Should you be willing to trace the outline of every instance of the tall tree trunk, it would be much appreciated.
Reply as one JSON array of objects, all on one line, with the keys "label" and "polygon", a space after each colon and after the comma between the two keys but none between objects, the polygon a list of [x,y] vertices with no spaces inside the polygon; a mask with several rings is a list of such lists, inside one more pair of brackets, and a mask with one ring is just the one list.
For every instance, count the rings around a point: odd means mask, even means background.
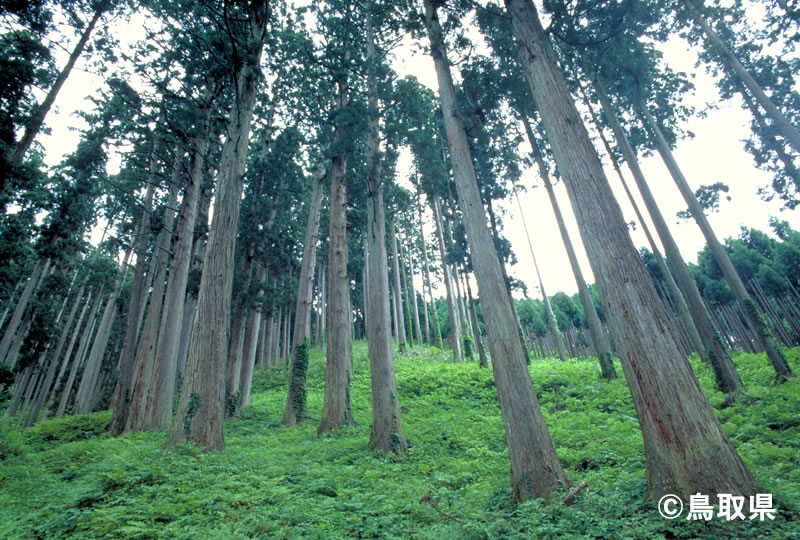
[{"label": "tall tree trunk", "polygon": [[[637,184],[640,192],[663,245],[668,259],[672,264],[680,291],[674,298],[681,311],[681,296],[685,299],[689,316],[684,322],[693,340],[701,339],[695,346],[702,359],[713,368],[718,389],[727,393],[734,392],[742,386],[742,382],[731,359],[711,324],[698,288],[686,264],[641,170],[634,150],[628,140],[611,105],[602,83],[598,80],[596,85],[600,100],[608,121]],[[664,264],[663,274],[666,280],[671,272]]]},{"label": "tall tree trunk", "polygon": [[[318,434],[324,434],[354,423],[350,406],[348,369],[351,363],[352,348],[351,337],[351,320],[347,266],[348,254],[346,223],[347,190],[344,178],[348,161],[345,153],[340,153],[332,158],[331,171],[328,270],[328,310],[325,391],[321,424],[318,429]],[[349,104],[346,74],[336,81],[338,88],[337,104],[340,111]],[[334,130],[333,147],[338,149],[343,144],[347,128],[339,120]]]},{"label": "tall tree trunk", "polygon": [[418,192],[417,202],[418,218],[420,225],[420,237],[422,245],[425,283],[427,284],[428,293],[430,302],[430,307],[426,306],[426,320],[430,309],[433,326],[433,336],[435,340],[433,343],[438,349],[442,349],[442,340],[435,303],[432,290],[432,282],[427,252],[427,245],[424,233],[424,225],[422,217],[422,206],[419,200],[419,194]]},{"label": "tall tree trunk", "polygon": [[149,273],[154,275],[148,310],[134,362],[135,369],[130,408],[124,432],[138,431],[144,427],[148,396],[152,383],[158,334],[162,318],[162,310],[174,221],[180,179],[184,169],[183,151],[176,149],[172,178],[169,185],[169,193],[161,230],[159,234]]},{"label": "tall tree trunk", "polygon": [[722,59],[723,65],[737,78],[743,83],[766,112],[768,117],[774,122],[774,126],[777,131],[795,151],[800,153],[800,131],[788,121],[786,117],[766,94],[760,86],[744,67],[705,19],[693,0],[689,0],[683,4],[691,14],[694,20],[708,38],[712,45],[716,48]]},{"label": "tall tree trunk", "polygon": [[162,429],[169,426],[172,416],[177,374],[182,357],[179,352],[184,323],[194,321],[193,298],[186,294],[189,273],[192,261],[195,224],[197,220],[204,162],[210,136],[209,125],[211,112],[210,93],[206,93],[198,112],[199,123],[196,134],[191,141],[192,154],[191,163],[183,190],[183,195],[175,230],[174,241],[169,267],[169,273],[153,363],[153,368],[142,429]]},{"label": "tall tree trunk", "polygon": [[[258,304],[250,310],[249,323],[244,342],[244,353],[242,361],[240,381],[242,386],[241,399],[239,405],[240,409],[252,407],[251,396],[252,380],[256,358],[256,352],[261,325],[262,313],[262,306]],[[260,297],[263,293],[263,283],[266,278],[266,269],[261,263],[256,263],[255,277],[259,285],[259,292],[257,296]]]},{"label": "tall tree trunk", "polygon": [[396,230],[393,218],[390,227],[390,231],[392,242],[392,259],[393,289],[395,297],[395,315],[397,322],[397,335],[399,350],[402,354],[406,349],[407,341],[404,312],[403,303],[403,299],[399,261],[396,234]]},{"label": "tall tree trunk", "polygon": [[560,464],[539,407],[527,368],[518,325],[515,319],[492,237],[486,223],[485,212],[475,176],[463,121],[458,110],[455,90],[449,68],[442,32],[432,0],[425,0],[426,23],[439,84],[440,101],[452,159],[455,180],[480,293],[487,329],[495,381],[508,444],[511,469],[512,496],[516,500],[525,500],[531,497],[548,497],[555,490],[569,482]]},{"label": "tall tree trunk", "polygon": [[[107,8],[107,4],[101,3],[84,29],[70,56],[66,64],[60,72],[42,103],[36,109],[26,123],[25,130],[20,140],[15,145],[12,158],[15,163],[21,163],[35,138],[41,129],[45,118],[54,103],[57,96],[70,74],[75,64],[82,53],[97,23]],[[0,194],[4,192],[6,186],[0,186]]]},{"label": "tall tree trunk", "polygon": [[402,430],[399,401],[396,383],[390,327],[388,270],[385,226],[386,220],[383,197],[383,176],[379,142],[379,121],[376,68],[377,63],[371,15],[367,14],[368,105],[367,158],[367,218],[366,239],[368,243],[368,288],[371,293],[367,300],[368,322],[367,336],[370,364],[372,415],[371,433],[369,447],[385,453],[403,453],[409,448]]},{"label": "tall tree trunk", "polygon": [[242,180],[247,154],[251,123],[260,74],[260,66],[269,12],[267,0],[258,0],[248,4],[248,23],[250,30],[247,40],[245,55],[235,76],[237,83],[237,92],[227,125],[228,137],[223,145],[213,217],[210,228],[185,376],[175,419],[167,443],[169,447],[186,438],[207,450],[222,450],[224,446],[223,426],[225,387],[225,368],[228,350],[230,325],[230,307],[233,279],[233,266],[243,184]]},{"label": "tall tree trunk", "polygon": [[531,0],[504,0],[511,17],[512,29],[532,94],[537,104],[560,172],[564,179],[598,285],[605,312],[633,398],[643,436],[650,496],[658,498],[669,492],[687,500],[694,493],[752,495],[756,490],[754,480],[722,429],[686,358],[679,354],[677,338],[664,308],[629,236],[624,219],[603,172],[602,167],[557,64],[557,59]]},{"label": "tall tree trunk", "polygon": [[133,240],[136,257],[133,282],[131,288],[123,345],[119,360],[119,373],[112,403],[113,416],[109,429],[110,436],[120,436],[124,431],[130,411],[134,384],[135,366],[135,355],[138,339],[141,314],[145,307],[147,296],[147,289],[145,285],[146,255],[150,233],[150,222],[155,185],[155,179],[159,166],[158,156],[160,149],[160,135],[155,135],[151,153],[148,177],[146,181],[147,187],[142,216],[135,239]]},{"label": "tall tree trunk", "polygon": [[514,192],[520,210],[520,214],[528,243],[539,285],[545,307],[545,311],[548,329],[554,337],[559,357],[561,361],[565,361],[568,356],[565,350],[563,338],[558,328],[549,298],[546,293],[541,275],[533,248],[523,211],[517,192]]},{"label": "tall tree trunk", "polygon": [[417,296],[414,286],[414,268],[409,246],[406,246],[405,252],[406,256],[406,266],[408,270],[409,286],[409,299],[412,303],[414,318],[414,326],[416,337],[417,344],[422,344],[422,334]]},{"label": "tall tree trunk", "polygon": [[553,186],[528,118],[525,114],[521,114],[522,122],[532,149],[533,156],[538,168],[550,201],[568,257],[579,291],[579,296],[587,321],[594,350],[598,357],[602,377],[608,380],[616,379],[617,375],[609,349],[609,344],[578,261],[575,250],[554,192]]},{"label": "tall tree trunk", "polygon": [[[303,255],[298,283],[295,324],[293,331],[295,347],[293,358],[289,367],[287,399],[282,424],[290,426],[306,418],[305,393],[307,358],[309,346],[306,340],[310,338],[310,321],[315,264],[316,260],[316,248],[319,232],[323,183],[327,175],[326,167],[320,165],[314,175],[312,187],[312,191],[304,238]],[[298,353],[304,355],[296,368]]]},{"label": "tall tree trunk", "polygon": [[654,139],[655,145],[683,196],[693,217],[702,231],[712,253],[751,327],[755,330],[761,345],[766,351],[779,380],[784,380],[792,375],[792,371],[765,322],[762,314],[746,289],[724,248],[717,238],[701,207],[678,165],[658,125],[646,107],[642,107],[641,111]]},{"label": "tall tree trunk", "polygon": [[[450,326],[450,338],[454,362],[458,363],[462,363],[460,330],[460,326],[456,304],[456,299],[452,284],[448,265],[446,261],[446,250],[444,240],[441,213],[438,196],[433,195],[432,205],[434,212],[434,220],[436,227],[436,234],[439,247],[441,264],[443,273],[443,280],[445,284],[447,296],[448,313]],[[434,308],[434,316],[436,316],[435,307]]]}]

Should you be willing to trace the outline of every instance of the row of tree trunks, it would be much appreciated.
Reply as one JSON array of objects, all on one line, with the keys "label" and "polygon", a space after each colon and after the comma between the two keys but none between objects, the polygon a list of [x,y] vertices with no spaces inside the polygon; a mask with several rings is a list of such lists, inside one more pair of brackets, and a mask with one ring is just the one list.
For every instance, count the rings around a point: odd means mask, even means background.
[{"label": "row of tree trunks", "polygon": [[21,328],[24,329],[23,321],[29,304],[44,279],[49,273],[52,261],[48,258],[44,258],[37,261],[16,305],[2,339],[0,342],[0,363],[11,369],[15,368],[17,361],[17,354],[10,354],[14,348],[13,345],[19,341],[19,336],[24,335],[28,332],[20,332]]},{"label": "row of tree trunks", "polygon": [[[438,196],[434,195],[432,202],[434,217],[434,221],[444,282],[446,290],[449,322],[450,330],[450,339],[454,362],[458,363],[462,362],[461,346],[460,325],[456,303],[457,302],[455,293],[451,279],[451,275],[447,261],[447,253],[444,239],[441,212]],[[434,315],[436,317],[435,306],[433,303]]]},{"label": "row of tree trunks", "polygon": [[603,305],[633,399],[644,440],[649,494],[656,499],[668,493],[687,498],[696,493],[753,495],[756,490],[754,479],[725,434],[685,357],[681,355],[670,319],[628,234],[627,227],[582,120],[571,97],[554,51],[531,0],[505,0],[519,54],[558,167],[565,182],[597,283]]},{"label": "row of tree trunks", "polygon": [[608,380],[617,378],[606,335],[594,305],[593,300],[579,264],[573,243],[570,237],[559,205],[557,201],[549,173],[545,164],[527,115],[521,114],[522,121],[532,152],[551,204],[576,282],[579,292],[579,296],[589,328],[591,340],[601,368],[601,376]]},{"label": "row of tree trunks", "polygon": [[678,165],[658,124],[646,107],[642,105],[641,112],[656,147],[688,206],[691,213],[703,234],[714,258],[721,270],[749,323],[756,333],[761,345],[766,352],[779,380],[792,376],[792,372],[785,357],[778,347],[772,334],[764,322],[763,315],[749,294],[723,246],[719,241],[692,190]]},{"label": "row of tree trunks", "polygon": [[[632,173],[666,253],[668,259],[674,269],[679,291],[672,296],[678,305],[679,313],[684,314],[682,304],[685,300],[688,316],[684,315],[684,323],[694,341],[699,337],[699,342],[695,342],[695,346],[702,359],[712,367],[718,389],[727,393],[734,392],[742,387],[742,382],[729,355],[718,338],[716,329],[712,326],[699,291],[694,281],[644,176],[634,151],[628,140],[612,107],[602,83],[599,79],[595,82],[599,98],[609,124],[612,128],[618,144]],[[667,264],[661,269],[665,279],[669,280],[673,276]]]},{"label": "row of tree trunks", "polygon": [[458,109],[456,94],[447,58],[443,35],[435,5],[431,0],[425,0],[425,19],[438,81],[440,100],[449,146],[460,205],[463,212],[467,237],[480,290],[480,296],[487,330],[493,369],[507,440],[511,465],[511,480],[513,499],[524,500],[530,497],[547,497],[554,490],[567,484],[568,480],[560,464],[540,410],[526,365],[526,356],[521,340],[521,335],[491,235],[486,224],[485,212],[476,179],[464,125]]}]

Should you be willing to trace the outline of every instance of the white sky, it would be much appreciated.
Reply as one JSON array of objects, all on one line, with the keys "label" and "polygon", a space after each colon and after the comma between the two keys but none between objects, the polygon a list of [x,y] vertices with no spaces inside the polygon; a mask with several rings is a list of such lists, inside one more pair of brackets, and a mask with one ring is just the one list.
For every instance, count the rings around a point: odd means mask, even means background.
[{"label": "white sky", "polygon": [[[741,142],[748,134],[749,116],[736,100],[722,103],[704,119],[694,119],[686,125],[697,137],[679,143],[674,153],[692,188],[721,181],[730,186],[731,202],[722,200],[720,212],[708,216],[719,238],[737,235],[742,225],[769,231],[768,220],[773,215],[790,222],[793,228],[800,229],[800,216],[797,211],[781,211],[779,202],[765,203],[757,195],[755,190],[770,183],[772,175],[755,169]],[[521,182],[529,189],[520,196],[545,286],[550,295],[560,290],[570,294],[577,291],[547,195],[542,187],[530,189],[538,180],[536,173],[529,169]],[[36,140],[46,148],[46,163],[53,165],[77,146],[78,134],[70,128],[82,123],[71,113],[91,106],[85,99],[102,84],[99,78],[80,70],[80,63],[66,83],[46,122],[53,132]],[[674,213],[685,208],[685,204],[658,155],[642,161],[642,168],[687,261],[696,261],[696,254],[705,245],[702,235],[694,222],[678,223]],[[666,63],[676,71],[695,73],[696,93],[688,100],[700,109],[708,102],[717,100],[716,88],[708,75],[694,67],[696,55],[685,43],[675,40],[663,47]],[[509,269],[511,274],[527,283],[529,296],[539,297],[530,254],[515,201],[509,200],[504,205],[508,213],[504,219],[504,234],[510,241],[520,263]],[[436,92],[437,88],[432,58],[410,52],[395,66],[401,77],[411,73]],[[590,267],[578,240],[579,235],[563,183],[556,186],[557,196],[581,260],[581,266],[589,282],[593,281]],[[606,173],[628,221],[636,219],[612,169],[608,165]],[[637,248],[647,244],[640,227],[632,235]],[[125,32],[139,34],[138,28],[130,24],[125,26]],[[397,172],[402,175],[408,168],[401,161]],[[120,41],[135,38],[118,34]],[[629,185],[634,187],[626,168]],[[527,143],[522,150],[529,153]]]}]

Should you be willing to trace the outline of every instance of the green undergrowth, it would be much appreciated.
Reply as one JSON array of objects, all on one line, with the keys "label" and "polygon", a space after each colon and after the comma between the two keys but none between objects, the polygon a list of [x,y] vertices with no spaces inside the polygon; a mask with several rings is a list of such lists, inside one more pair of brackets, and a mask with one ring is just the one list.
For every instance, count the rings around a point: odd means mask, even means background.
[{"label": "green undergrowth", "polygon": [[[324,392],[324,353],[312,349],[308,367],[308,420],[293,429],[281,426],[287,383],[283,367],[255,374],[253,407],[225,423],[226,451],[205,454],[186,442],[173,451],[164,450],[165,432],[139,433],[112,439],[105,434],[110,412],[51,420],[22,432],[3,424],[0,428],[0,537],[7,538],[408,538],[787,538],[798,537],[797,505],[800,498],[800,392],[797,377],[780,385],[773,384],[771,369],[764,355],[740,355],[735,360],[747,388],[731,406],[713,387],[713,374],[696,359],[692,363],[723,425],[764,492],[772,493],[779,512],[775,522],[669,521],[660,516],[653,501],[647,500],[643,446],[629,392],[623,380],[602,381],[596,360],[536,361],[529,367],[557,452],[573,483],[589,482],[572,506],[534,501],[514,506],[509,500],[509,459],[491,371],[474,364],[452,365],[448,352],[416,346],[395,359],[403,429],[412,447],[404,456],[382,456],[367,449],[370,427],[370,387],[366,345],[354,343],[354,380],[351,386],[352,407],[358,425],[324,438],[316,436]],[[788,352],[793,370],[800,371],[800,348]]]}]

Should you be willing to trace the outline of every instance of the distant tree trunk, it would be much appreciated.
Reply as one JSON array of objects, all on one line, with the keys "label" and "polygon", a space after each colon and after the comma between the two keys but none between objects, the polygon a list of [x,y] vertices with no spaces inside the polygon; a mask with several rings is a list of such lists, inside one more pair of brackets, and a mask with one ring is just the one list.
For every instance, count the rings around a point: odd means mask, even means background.
[{"label": "distant tree trunk", "polygon": [[[258,343],[259,332],[261,327],[262,309],[260,303],[250,310],[249,322],[244,343],[244,353],[242,361],[241,374],[240,379],[242,388],[239,408],[242,409],[252,407],[251,396],[252,380],[256,358],[256,351]],[[256,262],[256,279],[260,285],[266,278],[266,268],[261,264]],[[263,295],[263,289],[260,289],[258,296]]]},{"label": "distant tree trunk", "polygon": [[[418,219],[420,224],[420,235],[423,253],[424,275],[427,286],[430,303],[429,308],[426,304],[426,320],[430,309],[433,326],[433,336],[435,340],[433,343],[438,349],[442,349],[442,339],[432,289],[432,282],[427,252],[427,245],[425,240],[422,213],[422,207],[419,201],[419,193],[417,200]],[[425,300],[423,290],[423,302]]]},{"label": "distant tree trunk", "polygon": [[405,314],[407,323],[407,333],[409,345],[420,340],[419,322],[417,317],[417,324],[415,328],[412,315],[413,311],[412,305],[413,295],[413,284],[410,280],[411,273],[411,269],[407,262],[407,254],[404,246],[402,240],[398,240],[398,251],[400,259],[400,266],[403,289],[405,300],[406,310]]},{"label": "distant tree trunk", "polygon": [[108,299],[86,362],[73,409],[73,414],[85,414],[90,412],[94,404],[93,400],[98,382],[102,361],[108,345],[112,328],[118,309],[117,304],[127,270],[128,262],[132,253],[131,247],[129,247],[119,271],[114,288]]},{"label": "distant tree trunk", "polygon": [[35,423],[55,378],[57,370],[61,364],[60,374],[63,373],[66,363],[59,361],[73,322],[78,309],[82,302],[85,289],[85,282],[77,293],[74,299],[68,315],[61,332],[48,367],[48,370],[39,390],[26,426],[30,426]]},{"label": "distant tree trunk", "polygon": [[767,326],[760,311],[748,292],[724,248],[717,238],[701,207],[678,165],[658,125],[645,106],[641,111],[654,139],[655,145],[683,196],[693,217],[702,231],[716,262],[719,266],[749,323],[755,331],[775,370],[778,379],[783,380],[793,375],[788,363]]},{"label": "distant tree trunk", "polygon": [[90,311],[90,316],[81,335],[77,351],[71,365],[67,380],[61,393],[58,407],[56,413],[56,417],[62,416],[66,408],[79,367],[81,366],[86,355],[90,339],[94,331],[97,315],[102,304],[103,292],[102,286]]},{"label": "distant tree trunk", "polygon": [[[46,420],[54,404],[58,389],[68,366],[76,342],[79,336],[83,321],[92,299],[93,291],[90,291],[85,300],[82,299],[83,307],[72,332],[72,337],[65,353],[59,371],[47,402],[43,416],[42,421]],[[66,385],[62,392],[66,392]],[[53,357],[57,360],[57,355]]]},{"label": "distant tree trunk", "polygon": [[[328,269],[328,304],[325,391],[321,424],[318,429],[318,434],[322,435],[354,423],[350,405],[348,369],[351,363],[352,347],[350,330],[351,322],[348,271],[347,273],[348,251],[346,224],[347,190],[344,178],[348,161],[345,153],[333,156],[331,168]],[[348,105],[348,95],[346,74],[337,81],[338,90],[337,103],[339,110]],[[334,129],[333,148],[341,147],[346,136],[344,125],[339,121]]]},{"label": "distant tree trunk", "polygon": [[518,325],[515,319],[492,237],[486,225],[485,212],[475,176],[464,126],[458,109],[455,91],[446,54],[442,32],[432,0],[425,0],[426,23],[439,84],[440,101],[452,159],[455,180],[476,275],[480,289],[483,312],[486,323],[495,381],[506,433],[511,464],[512,499],[525,500],[531,497],[547,497],[555,490],[569,482],[560,464],[540,410],[527,368]]},{"label": "distant tree trunk", "polygon": [[668,493],[687,499],[695,493],[751,495],[756,491],[754,480],[722,429],[686,358],[679,354],[679,346],[668,316],[628,234],[624,218],[605,177],[599,160],[559,69],[556,57],[531,0],[504,0],[511,18],[512,29],[532,94],[537,104],[560,172],[565,182],[597,282],[606,315],[633,398],[643,436],[650,496],[657,498]]},{"label": "distant tree trunk", "polygon": [[15,367],[17,360],[16,355],[10,356],[11,345],[23,321],[23,317],[34,294],[43,280],[49,272],[51,264],[50,258],[39,259],[35,266],[27,282],[15,307],[14,311],[0,343],[0,361],[10,369]]},{"label": "distant tree trunk", "polygon": [[[26,123],[24,132],[20,140],[15,145],[12,158],[14,162],[19,163],[23,160],[33,141],[41,129],[45,118],[54,103],[57,96],[70,74],[75,64],[82,53],[97,23],[107,8],[107,4],[101,3],[84,29],[67,62],[60,72],[42,103],[37,107]],[[4,184],[0,189],[0,195],[5,191],[6,187]],[[0,177],[5,178],[4,173]]]},{"label": "distant tree trunk", "polygon": [[477,314],[476,301],[473,297],[469,280],[465,278],[466,287],[470,306],[470,315],[472,320],[474,333],[473,333],[475,344],[479,354],[479,366],[483,368],[488,368],[488,361],[478,320]]},{"label": "distant tree trunk", "polygon": [[560,361],[565,361],[568,357],[564,344],[563,337],[558,328],[549,298],[546,293],[541,275],[532,245],[525,218],[523,209],[517,193],[515,191],[515,195],[520,210],[520,214],[531,254],[540,289],[545,307],[545,312],[548,329],[554,337]]},{"label": "distant tree trunk", "polygon": [[227,126],[228,137],[223,146],[218,177],[218,184],[213,217],[210,228],[185,376],[175,419],[167,442],[167,446],[173,446],[186,438],[207,450],[222,450],[224,446],[223,426],[225,387],[225,364],[228,354],[230,323],[230,307],[233,279],[233,262],[243,186],[242,179],[246,161],[250,130],[261,67],[261,59],[269,14],[267,0],[257,0],[248,4],[248,23],[250,30],[246,46],[245,57],[236,69],[237,90]]},{"label": "distant tree trunk", "polygon": [[409,284],[409,299],[412,304],[414,315],[414,326],[417,344],[422,344],[422,334],[417,296],[414,286],[414,267],[409,247],[407,245],[405,250],[406,258],[406,266],[408,270]]},{"label": "distant tree trunk", "polygon": [[159,168],[160,136],[156,135],[153,142],[148,175],[146,182],[147,188],[142,215],[136,235],[132,241],[136,255],[136,261],[128,308],[123,345],[118,363],[119,373],[112,403],[113,416],[109,429],[110,436],[117,436],[123,433],[130,413],[135,371],[135,355],[140,328],[141,314],[145,307],[147,296],[147,289],[145,285],[146,255],[150,233],[150,222],[155,185],[155,178]]},{"label": "distant tree trunk", "polygon": [[406,351],[407,340],[402,296],[402,291],[396,232],[394,220],[391,220],[390,231],[392,242],[392,269],[394,285],[393,288],[395,299],[395,315],[397,322],[397,335],[399,350],[401,353]]},{"label": "distant tree trunk", "polygon": [[[446,251],[442,227],[441,213],[438,196],[433,195],[432,205],[434,212],[434,220],[436,227],[436,235],[438,241],[444,281],[447,295],[448,312],[450,327],[450,338],[454,362],[458,363],[462,362],[461,348],[460,325],[456,304],[456,299],[452,284],[448,265],[446,261]],[[434,303],[434,316],[436,316],[435,307]]]},{"label": "distant tree trunk", "polygon": [[548,195],[570,263],[579,291],[579,296],[586,318],[589,327],[591,340],[601,368],[602,377],[608,380],[616,379],[617,375],[609,349],[609,344],[581,269],[561,211],[554,192],[553,186],[528,118],[525,114],[521,114],[522,121],[537,165]]},{"label": "distant tree trunk", "polygon": [[230,333],[230,340],[228,348],[228,356],[226,364],[226,408],[225,413],[226,417],[234,416],[238,411],[238,403],[241,398],[240,389],[240,380],[244,350],[245,334],[247,326],[247,317],[250,312],[248,292],[254,269],[254,245],[245,247],[244,267],[240,273],[241,279],[239,294],[234,300],[234,307]]},{"label": "distant tree trunk", "polygon": [[[306,411],[305,392],[308,345],[305,341],[310,338],[310,321],[314,274],[316,258],[316,248],[319,232],[323,183],[327,175],[326,167],[320,165],[314,175],[311,197],[306,225],[303,249],[303,256],[298,284],[295,325],[293,330],[295,347],[292,360],[289,366],[287,401],[281,424],[291,426],[307,417]],[[301,361],[300,369],[295,368],[298,353],[305,355]],[[297,351],[302,346],[302,351]]]},{"label": "distant tree trunk", "polygon": [[775,128],[782,137],[793,147],[796,152],[800,152],[800,131],[792,125],[739,61],[705,19],[693,0],[682,3],[692,15],[693,19],[705,34],[721,56],[723,65],[737,78],[743,83],[766,112],[769,117],[774,123]]}]

